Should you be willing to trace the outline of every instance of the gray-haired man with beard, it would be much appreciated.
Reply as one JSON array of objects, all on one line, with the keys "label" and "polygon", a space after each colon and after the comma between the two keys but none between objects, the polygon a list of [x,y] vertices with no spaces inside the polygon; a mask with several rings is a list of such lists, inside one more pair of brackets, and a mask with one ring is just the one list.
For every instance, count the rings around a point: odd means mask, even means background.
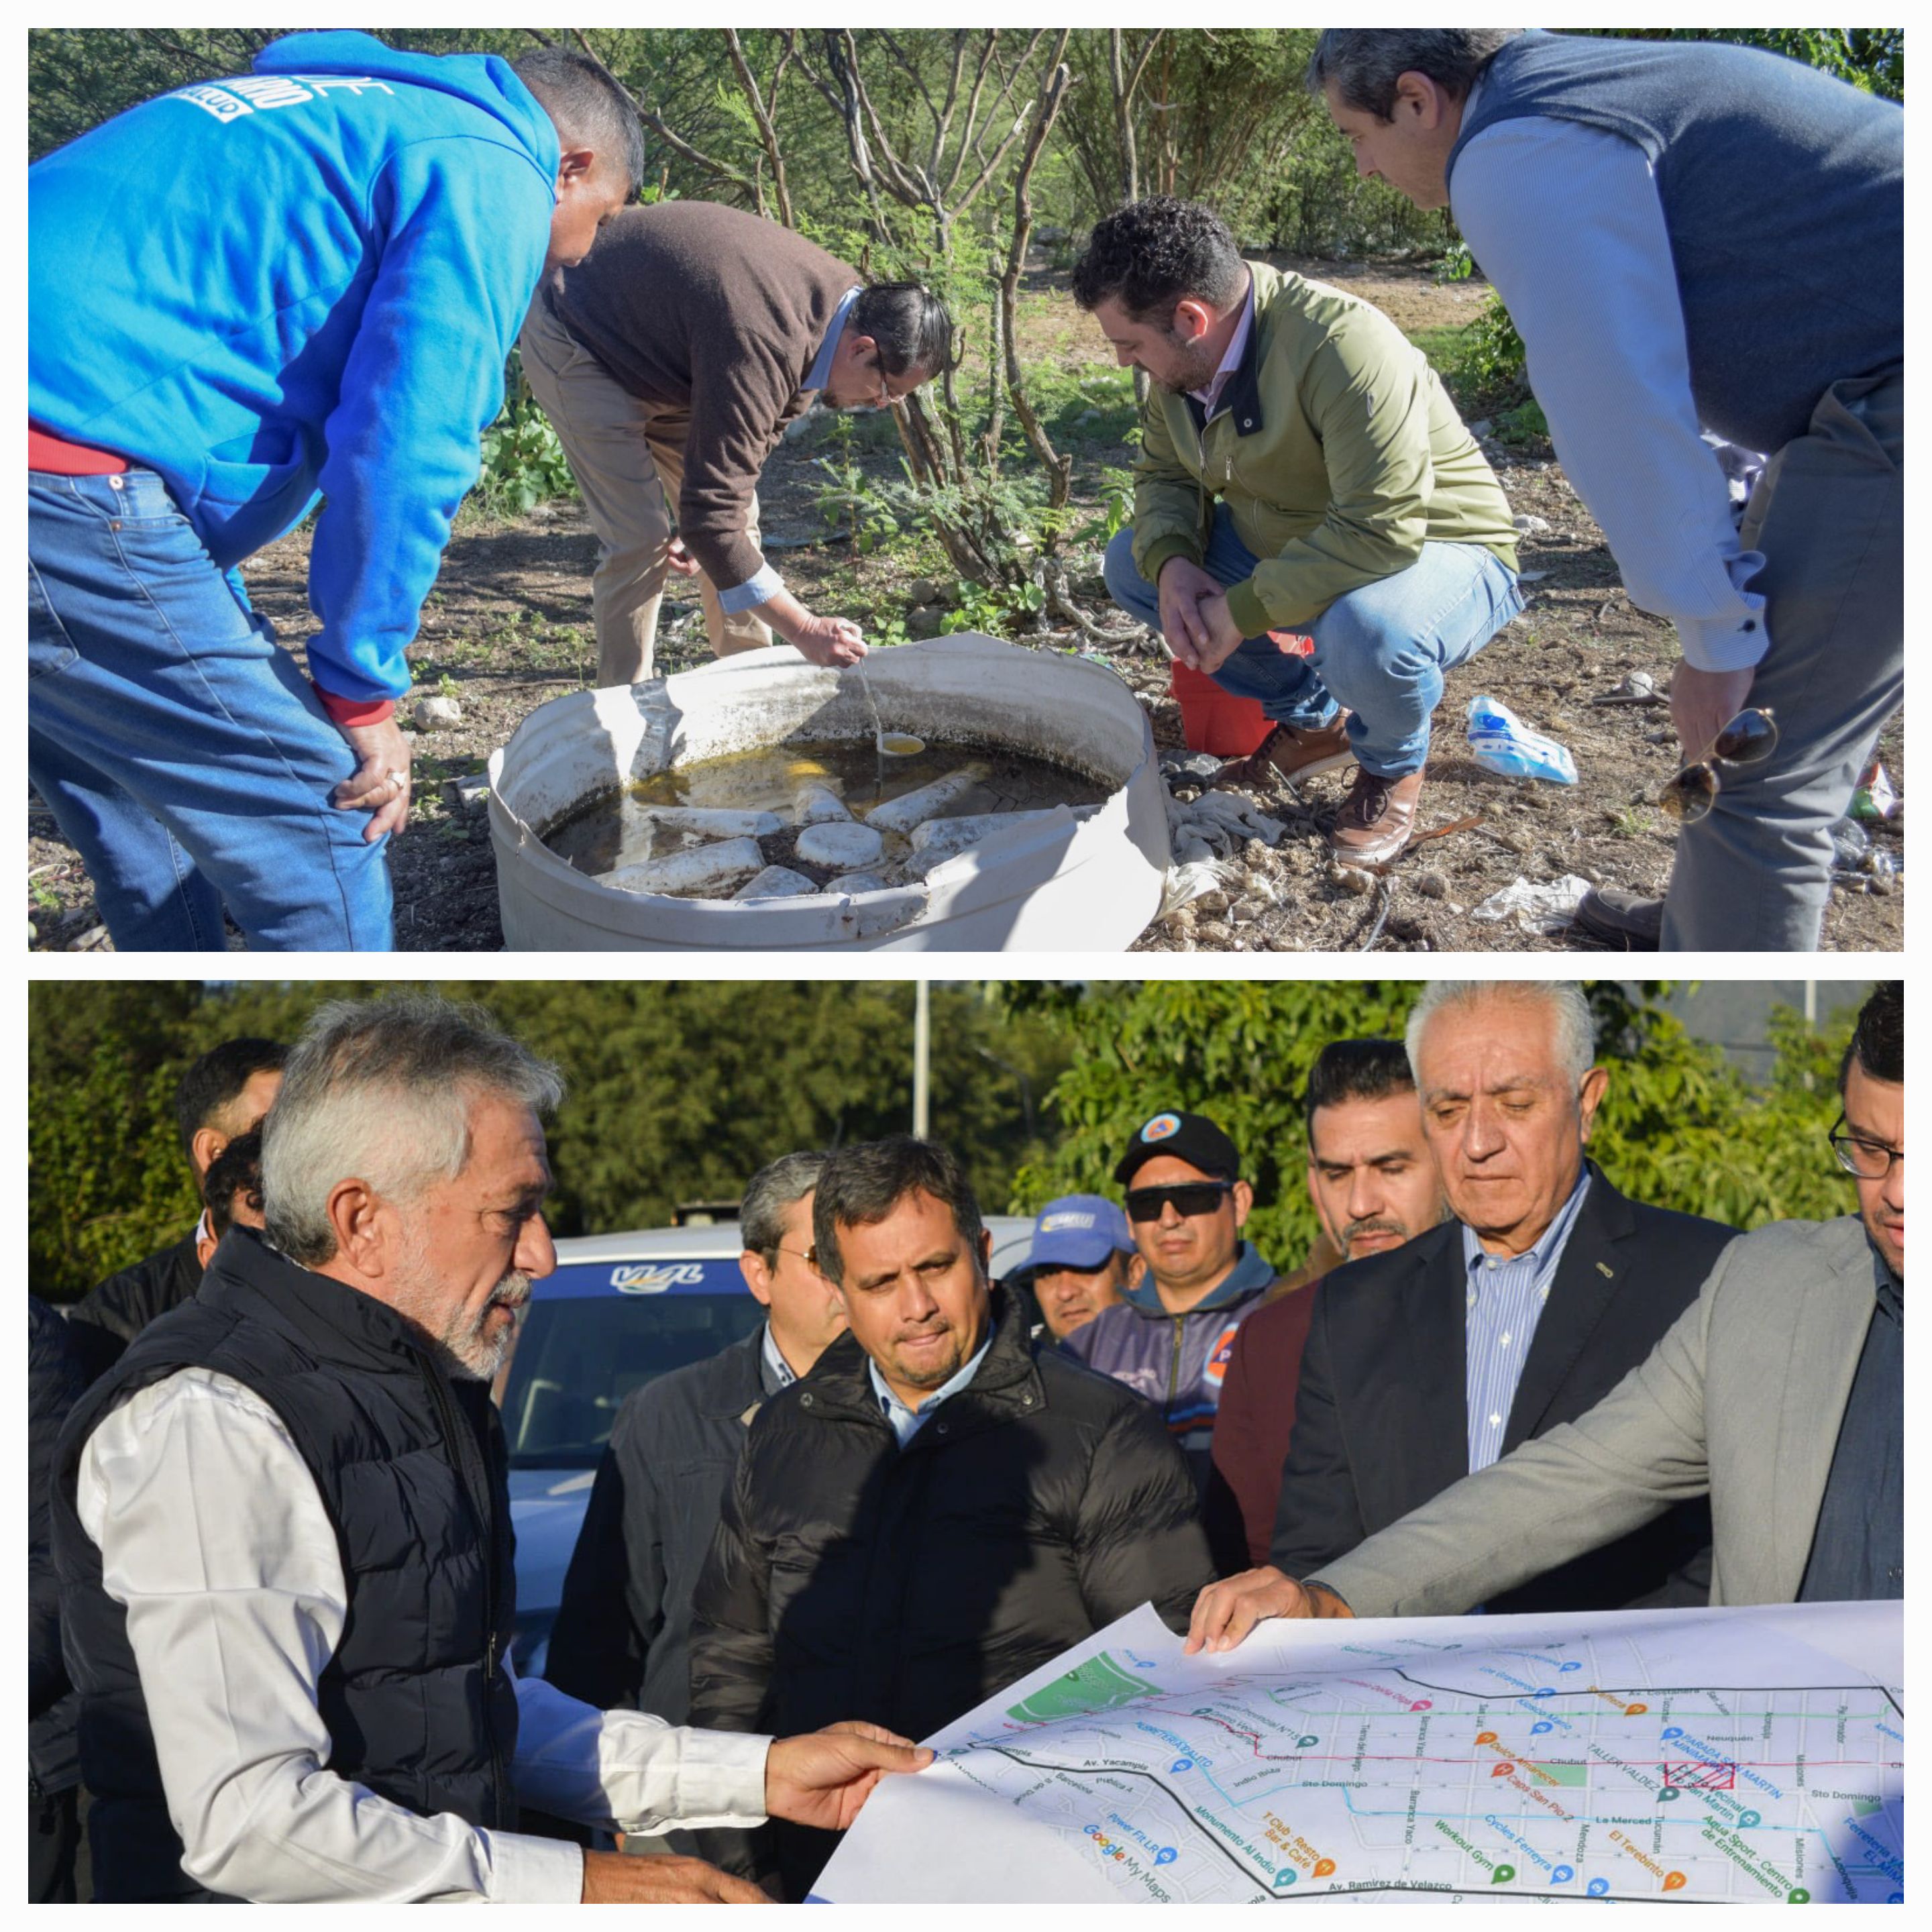
[{"label": "gray-haired man with beard", "polygon": [[232,1228],[192,1300],[150,1326],[70,1415],[56,1450],[52,1508],[68,1661],[82,1701],[79,1738],[100,1900],[752,1900],[760,1894],[695,1859],[633,1859],[518,1833],[518,1798],[561,1816],[646,1832],[672,1823],[756,1823],[769,1813],[834,1827],[847,1824],[880,1773],[922,1761],[880,1730],[774,1742],[679,1730],[640,1714],[599,1713],[508,1667],[514,1596],[504,1443],[488,1392],[532,1280],[555,1264],[542,1206],[552,1186],[541,1119],[562,1097],[558,1075],[472,1010],[411,999],[323,1007],[291,1056],[263,1146],[266,1235]]}]

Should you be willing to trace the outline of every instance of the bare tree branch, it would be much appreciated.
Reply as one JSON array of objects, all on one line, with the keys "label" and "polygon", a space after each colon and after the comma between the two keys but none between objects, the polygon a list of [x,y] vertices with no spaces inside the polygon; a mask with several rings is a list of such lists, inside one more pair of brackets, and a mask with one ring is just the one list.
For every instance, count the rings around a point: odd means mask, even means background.
[{"label": "bare tree branch", "polygon": [[[766,159],[770,167],[780,220],[788,229],[796,226],[784,161],[776,128],[735,28],[727,28],[724,32],[733,67],[754,118]],[[760,210],[763,213],[763,196],[760,196]]]}]

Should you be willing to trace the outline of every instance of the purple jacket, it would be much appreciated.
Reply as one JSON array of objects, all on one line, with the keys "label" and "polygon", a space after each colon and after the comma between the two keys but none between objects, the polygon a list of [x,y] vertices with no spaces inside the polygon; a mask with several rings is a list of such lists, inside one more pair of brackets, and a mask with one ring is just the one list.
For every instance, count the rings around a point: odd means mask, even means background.
[{"label": "purple jacket", "polygon": [[1186,1313],[1178,1316],[1167,1312],[1150,1279],[1066,1338],[1060,1346],[1091,1366],[1127,1385],[1160,1408],[1172,1438],[1185,1451],[1204,1492],[1208,1477],[1212,1432],[1223,1380],[1237,1332],[1277,1277],[1274,1268],[1245,1240],[1232,1271],[1210,1294]]}]

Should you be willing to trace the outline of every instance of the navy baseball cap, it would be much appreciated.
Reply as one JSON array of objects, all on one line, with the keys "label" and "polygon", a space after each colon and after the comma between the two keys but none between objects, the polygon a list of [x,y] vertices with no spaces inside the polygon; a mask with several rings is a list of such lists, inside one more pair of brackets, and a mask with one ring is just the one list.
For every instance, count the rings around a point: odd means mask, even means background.
[{"label": "navy baseball cap", "polygon": [[1116,1180],[1126,1186],[1144,1162],[1160,1156],[1176,1156],[1206,1173],[1232,1181],[1240,1178],[1240,1156],[1232,1139],[1208,1116],[1172,1109],[1154,1114],[1136,1131],[1126,1151],[1113,1171]]},{"label": "navy baseball cap", "polygon": [[1028,1274],[1038,1269],[1064,1267],[1088,1269],[1100,1267],[1114,1251],[1132,1255],[1136,1248],[1121,1208],[1102,1197],[1089,1194],[1062,1197],[1047,1204],[1036,1218],[1031,1247],[1016,1274]]}]

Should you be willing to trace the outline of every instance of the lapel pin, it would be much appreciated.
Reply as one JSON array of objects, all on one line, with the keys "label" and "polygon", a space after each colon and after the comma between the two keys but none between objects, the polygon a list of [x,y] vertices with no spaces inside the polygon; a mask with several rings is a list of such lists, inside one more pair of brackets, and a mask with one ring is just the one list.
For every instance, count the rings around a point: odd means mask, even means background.
[{"label": "lapel pin", "polygon": [[1599,1272],[1606,1278],[1613,1278],[1614,1271],[1610,1265],[1600,1260],[1595,1264]]}]

